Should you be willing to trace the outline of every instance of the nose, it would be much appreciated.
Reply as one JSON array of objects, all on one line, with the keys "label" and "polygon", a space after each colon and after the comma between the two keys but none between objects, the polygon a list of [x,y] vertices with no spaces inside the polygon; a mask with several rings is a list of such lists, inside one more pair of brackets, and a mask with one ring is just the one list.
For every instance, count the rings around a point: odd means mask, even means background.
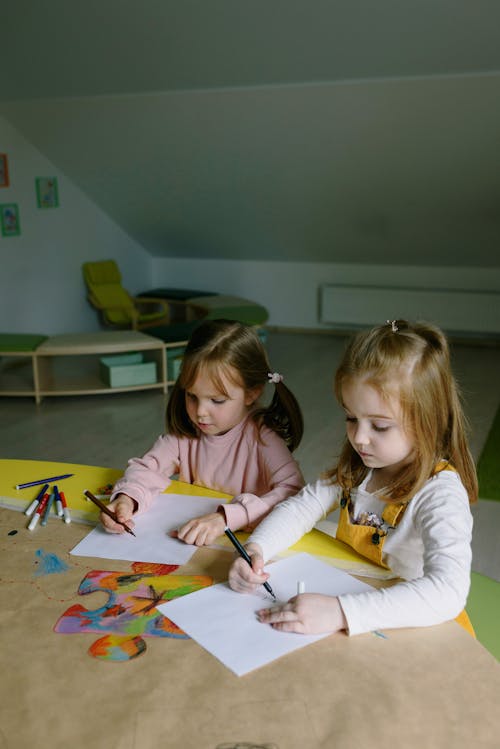
[{"label": "nose", "polygon": [[356,445],[361,446],[365,446],[369,444],[369,436],[367,427],[361,423],[358,422],[354,435],[354,441]]},{"label": "nose", "polygon": [[197,409],[196,409],[198,418],[199,417],[203,417],[207,415],[207,409],[205,400],[199,399],[197,403]]}]

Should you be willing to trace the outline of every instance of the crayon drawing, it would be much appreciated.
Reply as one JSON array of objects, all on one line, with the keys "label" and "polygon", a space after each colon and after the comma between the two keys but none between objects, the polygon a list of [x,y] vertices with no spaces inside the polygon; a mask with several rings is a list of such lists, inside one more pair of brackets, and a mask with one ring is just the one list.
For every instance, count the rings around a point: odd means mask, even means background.
[{"label": "crayon drawing", "polygon": [[35,576],[40,576],[52,574],[58,574],[66,571],[69,569],[69,565],[61,559],[55,554],[48,552],[46,552],[42,549],[37,549],[35,555],[37,559],[36,564],[38,565],[36,570],[34,573]]},{"label": "crayon drawing", "polygon": [[142,637],[170,637],[188,639],[185,633],[156,609],[157,605],[208,586],[212,584],[212,577],[200,575],[173,575],[178,566],[136,562],[132,564],[132,573],[94,570],[88,573],[79,585],[78,595],[86,595],[98,591],[107,593],[109,598],[105,605],[94,610],[89,610],[79,604],[73,605],[63,613],[56,623],[53,631],[64,634],[90,632],[104,635],[93,643],[88,651],[91,656],[104,660],[115,661],[130,660],[145,652],[146,645]]}]

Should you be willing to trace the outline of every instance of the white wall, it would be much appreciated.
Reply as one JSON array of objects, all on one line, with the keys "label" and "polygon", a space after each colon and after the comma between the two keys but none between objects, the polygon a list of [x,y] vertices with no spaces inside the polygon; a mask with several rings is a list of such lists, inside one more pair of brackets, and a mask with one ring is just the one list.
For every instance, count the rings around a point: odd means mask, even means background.
[{"label": "white wall", "polygon": [[[434,288],[480,289],[500,292],[500,268],[427,267],[414,265],[388,266],[380,265],[246,261],[175,259],[153,258],[154,286],[174,286],[216,291],[220,293],[237,295],[251,299],[265,306],[270,312],[269,325],[288,327],[328,329],[332,326],[319,323],[318,306],[318,289],[321,284],[332,283]],[[475,308],[470,308],[469,313],[477,331],[481,331],[483,321]],[[397,316],[397,311],[393,311],[393,316]]]},{"label": "white wall", "polygon": [[[500,291],[500,268],[477,268],[408,266],[239,260],[212,260],[151,257],[11,126],[6,120],[0,117],[0,152],[8,154],[11,183],[8,188],[0,188],[0,203],[17,203],[20,211],[21,236],[8,238],[0,236],[0,332],[37,332],[49,334],[95,330],[100,328],[96,312],[88,304],[80,266],[84,261],[115,258],[122,272],[124,285],[133,293],[157,286],[189,287],[246,297],[266,306],[270,313],[269,324],[284,327],[309,328],[330,328],[318,321],[318,287],[324,283],[370,284],[480,289]],[[35,176],[57,176],[59,184],[60,208],[41,210],[36,207]],[[470,309],[470,316],[477,318],[477,328],[481,331],[481,322],[475,309]]]},{"label": "white wall", "polygon": [[[87,302],[81,267],[84,261],[113,258],[117,260],[123,275],[124,285],[133,293],[151,287],[152,271],[150,256],[14,129],[0,116],[0,153],[7,153],[10,178],[10,187],[0,188],[0,203],[18,203],[21,231],[20,236],[0,237],[0,332],[27,332],[51,334],[96,330],[100,327],[97,315]],[[60,207],[51,209],[38,209],[34,182],[36,176],[54,176],[58,178]]]}]

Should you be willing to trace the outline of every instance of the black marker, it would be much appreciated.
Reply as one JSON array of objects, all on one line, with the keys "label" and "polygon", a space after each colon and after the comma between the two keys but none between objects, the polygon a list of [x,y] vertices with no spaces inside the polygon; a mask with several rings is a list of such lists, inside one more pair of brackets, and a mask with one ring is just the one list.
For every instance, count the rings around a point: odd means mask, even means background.
[{"label": "black marker", "polygon": [[[245,549],[230,529],[227,526],[224,531],[227,536],[242,558],[252,567],[252,562],[250,557]],[[269,583],[267,581],[263,583],[264,588],[270,593],[274,600],[277,600],[275,595]]]}]

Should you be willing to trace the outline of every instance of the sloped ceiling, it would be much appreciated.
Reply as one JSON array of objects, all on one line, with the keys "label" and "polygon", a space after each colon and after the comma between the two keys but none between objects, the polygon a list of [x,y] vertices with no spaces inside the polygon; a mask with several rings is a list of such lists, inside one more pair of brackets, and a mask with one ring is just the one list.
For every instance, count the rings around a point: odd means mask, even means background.
[{"label": "sloped ceiling", "polygon": [[284,1],[192,0],[89,0],[85,2],[18,0],[10,5],[0,48],[2,75],[0,113],[153,256],[499,266],[500,228],[500,4],[483,0],[407,0]]}]

